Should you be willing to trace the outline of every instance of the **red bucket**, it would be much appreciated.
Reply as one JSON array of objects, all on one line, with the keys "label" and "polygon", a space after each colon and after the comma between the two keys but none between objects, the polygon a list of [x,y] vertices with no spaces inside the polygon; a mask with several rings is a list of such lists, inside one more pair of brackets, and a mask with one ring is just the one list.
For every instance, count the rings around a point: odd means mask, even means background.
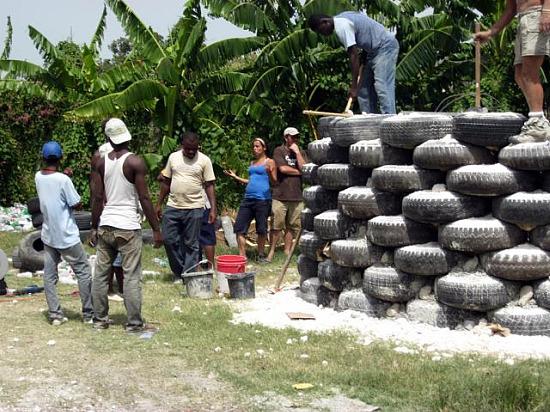
[{"label": "red bucket", "polygon": [[219,272],[231,274],[241,273],[245,273],[247,261],[247,259],[245,256],[235,255],[221,255],[216,258],[217,266],[216,264],[216,270]]}]

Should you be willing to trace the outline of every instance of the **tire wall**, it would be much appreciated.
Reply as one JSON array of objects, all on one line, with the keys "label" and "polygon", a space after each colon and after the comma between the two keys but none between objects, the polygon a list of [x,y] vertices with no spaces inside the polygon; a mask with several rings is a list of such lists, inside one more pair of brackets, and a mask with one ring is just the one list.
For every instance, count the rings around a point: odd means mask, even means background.
[{"label": "tire wall", "polygon": [[[453,329],[466,321],[484,318],[508,328],[515,334],[550,336],[550,310],[547,297],[550,269],[550,216],[550,147],[537,147],[548,143],[524,143],[508,147],[509,137],[519,134],[525,118],[515,113],[473,113],[452,114],[410,112],[392,116],[369,115],[358,121],[331,121],[328,129],[323,129],[324,140],[310,143],[308,153],[312,162],[308,169],[317,170],[316,193],[325,190],[333,196],[324,202],[318,196],[309,205],[309,220],[313,216],[312,235],[326,243],[311,258],[319,262],[316,280],[313,265],[304,265],[304,278],[309,280],[301,294],[311,303],[328,304],[318,296],[331,296],[331,306],[338,310],[354,309],[375,316],[402,316],[410,320]],[[334,194],[338,194],[337,208],[334,203]],[[315,294],[307,291],[315,284]]]}]

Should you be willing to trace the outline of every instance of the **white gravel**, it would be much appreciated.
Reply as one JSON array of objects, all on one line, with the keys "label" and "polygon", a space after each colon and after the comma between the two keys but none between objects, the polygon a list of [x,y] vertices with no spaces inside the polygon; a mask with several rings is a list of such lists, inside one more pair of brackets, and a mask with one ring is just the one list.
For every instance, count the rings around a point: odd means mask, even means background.
[{"label": "white gravel", "polygon": [[[255,299],[244,301],[230,301],[239,308],[232,319],[236,323],[260,324],[279,329],[290,327],[305,331],[320,331],[343,330],[359,335],[358,342],[367,345],[377,340],[392,341],[396,346],[395,350],[402,353],[416,353],[418,349],[432,355],[433,361],[459,353],[483,354],[495,356],[508,363],[513,363],[514,358],[550,359],[550,337],[510,335],[506,337],[492,333],[488,327],[479,325],[470,331],[439,328],[424,324],[410,322],[403,318],[388,318],[380,319],[369,317],[360,312],[349,310],[338,312],[330,308],[318,307],[299,298],[296,290],[284,290],[275,294],[270,294],[265,291],[257,292]],[[302,312],[314,315],[316,320],[291,320],[286,312]]]}]

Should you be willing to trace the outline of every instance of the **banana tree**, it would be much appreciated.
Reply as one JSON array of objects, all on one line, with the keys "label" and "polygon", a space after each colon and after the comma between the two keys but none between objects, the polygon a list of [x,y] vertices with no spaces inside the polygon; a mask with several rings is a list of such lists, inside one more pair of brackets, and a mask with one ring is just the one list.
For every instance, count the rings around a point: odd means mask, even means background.
[{"label": "banana tree", "polygon": [[67,115],[82,119],[99,118],[118,112],[142,107],[150,110],[154,117],[155,125],[162,130],[163,137],[159,153],[145,156],[149,166],[154,167],[175,148],[182,129],[207,129],[209,134],[223,132],[224,115],[240,118],[247,116],[276,123],[280,120],[260,104],[249,101],[243,93],[249,86],[252,75],[227,69],[227,64],[259,48],[262,42],[255,37],[224,40],[205,46],[206,19],[202,15],[199,1],[192,0],[185,3],[183,14],[172,30],[167,41],[161,43],[156,35],[123,0],[105,0],[116,16],[135,49],[150,69],[149,76],[135,81],[123,90],[94,99],[71,111]]}]

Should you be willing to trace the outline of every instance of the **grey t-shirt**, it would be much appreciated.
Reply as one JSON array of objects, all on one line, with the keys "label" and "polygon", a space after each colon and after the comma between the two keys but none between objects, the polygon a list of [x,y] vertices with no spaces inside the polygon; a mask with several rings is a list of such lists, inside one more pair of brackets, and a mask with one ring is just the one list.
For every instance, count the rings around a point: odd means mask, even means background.
[{"label": "grey t-shirt", "polygon": [[359,12],[347,11],[334,16],[334,24],[335,32],[343,46],[347,49],[355,44],[362,49],[369,53],[374,53],[381,47],[387,43],[394,41],[394,36],[386,30],[384,26],[376,21]]}]

